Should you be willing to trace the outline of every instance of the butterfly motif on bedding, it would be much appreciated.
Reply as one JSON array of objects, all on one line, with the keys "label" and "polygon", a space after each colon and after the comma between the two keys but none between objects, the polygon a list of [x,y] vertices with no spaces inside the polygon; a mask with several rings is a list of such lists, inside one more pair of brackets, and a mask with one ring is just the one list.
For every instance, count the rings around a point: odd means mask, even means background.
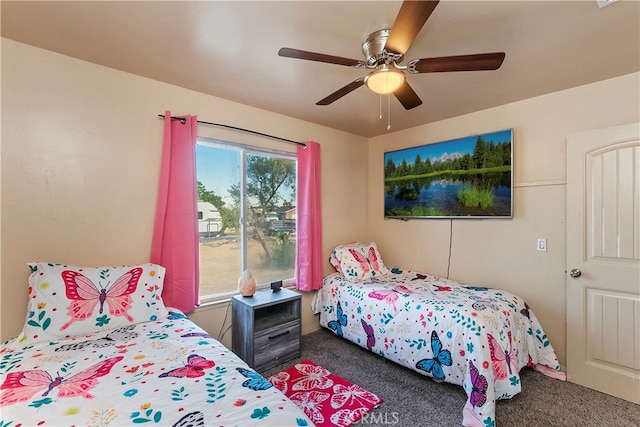
[{"label": "butterfly motif on bedding", "polygon": [[103,314],[105,302],[112,316],[123,316],[132,323],[133,317],[127,312],[131,307],[131,294],[135,291],[143,270],[142,268],[136,267],[125,273],[111,284],[97,286],[88,278],[81,273],[76,271],[65,270],[61,274],[65,287],[67,298],[72,301],[67,308],[67,314],[72,318],[59,329],[64,330],[76,321],[82,321],[93,316],[95,307],[99,305],[98,313]]},{"label": "butterfly motif on bedding", "polygon": [[171,312],[171,310],[168,314],[168,318],[169,320],[173,320],[188,319],[188,317],[182,313],[175,312]]},{"label": "butterfly motif on bedding", "polygon": [[255,391],[266,390],[272,387],[273,385],[261,375],[254,371],[246,368],[237,367],[236,370],[241,373],[244,377],[249,378],[243,382],[241,385]]},{"label": "butterfly motif on bedding", "polygon": [[164,377],[193,378],[201,377],[205,374],[204,369],[215,367],[215,362],[205,358],[196,354],[192,354],[188,356],[186,365],[182,367],[173,369],[167,372],[160,374],[159,377],[164,378]]},{"label": "butterfly motif on bedding", "polygon": [[71,344],[63,345],[55,349],[55,352],[80,350],[86,347],[93,348],[102,348],[115,345],[121,341],[126,341],[134,339],[138,337],[140,333],[131,331],[135,328],[135,325],[131,325],[115,329],[104,337],[93,340],[89,340]]},{"label": "butterfly motif on bedding", "polygon": [[526,302],[524,302],[524,306],[526,306],[522,309],[520,311],[521,314],[529,319],[530,319],[530,308]]},{"label": "butterfly motif on bedding", "polygon": [[376,340],[375,339],[374,332],[374,328],[363,319],[365,318],[361,318],[361,323],[366,334],[367,335],[366,346],[368,350],[372,350],[372,349],[375,345]]},{"label": "butterfly motif on bedding", "polygon": [[29,400],[37,393],[44,391],[41,396],[45,397],[57,387],[57,397],[75,397],[79,396],[90,399],[95,397],[88,392],[98,384],[98,378],[107,375],[115,364],[122,360],[124,356],[118,356],[106,359],[78,373],[66,378],[57,374],[55,378],[49,373],[43,370],[32,370],[9,373],[0,388],[1,393],[0,406],[8,405]]},{"label": "butterfly motif on bedding", "polygon": [[213,338],[211,335],[205,332],[189,332],[191,333],[187,333],[180,336],[183,337],[192,337],[209,338]]},{"label": "butterfly motif on bedding", "polygon": [[204,417],[204,413],[200,411],[196,411],[187,414],[171,426],[174,427],[204,427],[205,425]]},{"label": "butterfly motif on bedding", "polygon": [[469,361],[469,371],[471,387],[471,390],[469,394],[469,400],[471,404],[475,407],[479,407],[485,404],[486,400],[486,394],[488,387],[488,382],[485,376],[481,375],[478,370],[475,366],[472,361]]},{"label": "butterfly motif on bedding", "polygon": [[479,286],[476,286],[466,285],[462,287],[464,287],[471,290],[480,292],[489,290],[491,288]]},{"label": "butterfly motif on bedding", "polygon": [[384,302],[392,306],[395,311],[399,311],[398,310],[395,304],[401,294],[412,294],[416,293],[416,292],[403,285],[396,285],[393,289],[389,289],[377,290],[372,291],[367,295],[370,297]]},{"label": "butterfly motif on bedding", "polygon": [[513,374],[514,371],[517,371],[516,361],[516,357],[512,348],[511,332],[508,332],[509,345],[508,349],[503,349],[498,341],[491,334],[487,334],[492,362],[494,375],[498,380],[504,379]]},{"label": "butterfly motif on bedding", "polygon": [[436,332],[432,330],[431,339],[431,346],[433,354],[433,358],[422,359],[416,363],[416,368],[431,373],[434,378],[440,381],[445,380],[445,374],[442,366],[452,366],[452,357],[450,351],[442,348],[442,344]]},{"label": "butterfly motif on bedding", "polygon": [[363,273],[367,273],[372,270],[373,275],[379,274],[381,270],[379,257],[378,259],[374,246],[370,246],[367,255],[357,249],[351,248],[348,249],[351,254],[358,263],[359,263]]},{"label": "butterfly motif on bedding", "polygon": [[347,316],[343,312],[342,306],[338,300],[336,307],[336,311],[337,319],[329,321],[328,324],[329,328],[335,332],[337,336],[343,337],[343,332],[342,327],[347,326]]},{"label": "butterfly motif on bedding", "polygon": [[490,308],[497,311],[499,310],[499,307],[495,304],[495,300],[491,298],[485,298],[473,295],[468,297],[476,301],[472,303],[472,307],[474,310],[481,311]]}]

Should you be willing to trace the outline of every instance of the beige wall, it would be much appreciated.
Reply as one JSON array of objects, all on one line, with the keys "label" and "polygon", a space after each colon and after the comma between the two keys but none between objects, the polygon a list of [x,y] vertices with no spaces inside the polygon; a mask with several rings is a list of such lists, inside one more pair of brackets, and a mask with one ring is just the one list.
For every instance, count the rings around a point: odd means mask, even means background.
[{"label": "beige wall", "polygon": [[[1,231],[0,339],[16,336],[25,318],[27,262],[36,260],[88,265],[135,263],[148,261],[161,146],[162,122],[156,117],[167,109],[176,114],[197,114],[201,119],[230,124],[297,140],[316,140],[322,144],[324,250],[327,255],[333,245],[358,240],[376,240],[386,263],[447,276],[449,233],[453,233],[450,278],[467,283],[499,287],[523,296],[543,323],[564,365],[565,349],[565,219],[566,167],[565,136],[571,132],[632,122],[640,119],[640,74],[625,76],[366,140],[353,135],[81,61],[2,39],[2,86]],[[507,128],[514,128],[515,216],[510,220],[440,220],[384,221],[382,202],[382,155],[386,151]],[[291,150],[289,145],[210,127],[199,127],[200,135]],[[229,304],[201,308],[192,318],[217,337]],[[310,295],[304,295],[303,334],[318,328],[317,319],[309,310]],[[548,253],[535,250],[535,238],[548,238]],[[368,192],[352,192],[350,188],[368,188]],[[222,340],[230,346],[230,332]],[[325,261],[325,274],[332,269]]]},{"label": "beige wall", "polygon": [[[18,334],[26,315],[28,269],[26,263],[30,261],[46,261],[92,266],[146,262],[149,258],[161,151],[163,123],[157,116],[168,110],[175,114],[197,114],[200,119],[238,126],[295,140],[314,140],[322,144],[324,252],[345,239],[356,240],[366,238],[366,191],[356,195],[340,183],[349,182],[360,189],[367,187],[366,139],[349,134],[60,55],[2,38],[2,158],[1,162],[2,206],[1,242],[2,248],[0,336],[3,340]],[[290,150],[296,146],[214,127],[199,126],[199,134],[205,136]],[[227,309],[225,304],[204,309],[193,317],[212,334],[217,335]],[[310,297],[306,294],[303,306],[303,333],[318,328],[317,319],[310,314]],[[223,340],[230,345],[230,333]],[[332,268],[325,262],[326,273]]]},{"label": "beige wall", "polygon": [[[452,236],[449,277],[464,283],[501,288],[521,296],[527,301],[543,325],[564,366],[566,353],[565,298],[566,276],[565,272],[566,248],[565,227],[566,207],[566,136],[573,132],[635,122],[640,119],[640,73],[625,76],[510,104],[371,139],[369,143],[369,237],[377,242],[386,264],[447,276],[450,232]],[[405,222],[383,219],[383,152],[512,127],[514,134],[514,219],[457,219],[452,221],[444,219],[418,219]],[[536,238],[547,238],[548,252],[536,252]]]}]

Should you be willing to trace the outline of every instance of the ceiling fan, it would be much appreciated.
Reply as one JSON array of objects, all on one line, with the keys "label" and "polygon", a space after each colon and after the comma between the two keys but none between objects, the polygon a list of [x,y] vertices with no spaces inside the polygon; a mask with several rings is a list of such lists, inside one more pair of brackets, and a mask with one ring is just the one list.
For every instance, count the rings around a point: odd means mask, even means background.
[{"label": "ceiling fan", "polygon": [[382,94],[392,93],[407,110],[421,105],[422,101],[406,80],[405,72],[415,74],[438,72],[496,70],[501,66],[506,54],[502,52],[415,59],[404,65],[400,65],[407,50],[440,1],[415,1],[405,0],[402,5],[391,29],[378,30],[365,38],[362,43],[362,50],[365,56],[365,61],[329,55],[284,47],[278,51],[279,56],[334,64],[372,70],[367,76],[360,77],[316,103],[316,105],[328,105],[364,85],[374,92]]}]

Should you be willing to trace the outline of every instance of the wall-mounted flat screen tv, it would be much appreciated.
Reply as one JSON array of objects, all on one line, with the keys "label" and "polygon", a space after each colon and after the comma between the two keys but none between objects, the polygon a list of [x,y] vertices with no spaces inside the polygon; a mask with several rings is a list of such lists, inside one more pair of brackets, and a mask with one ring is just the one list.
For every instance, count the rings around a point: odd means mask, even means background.
[{"label": "wall-mounted flat screen tv", "polygon": [[384,217],[389,218],[407,219],[416,218],[513,218],[513,175],[512,171],[513,151],[513,134],[512,129],[498,131],[403,149],[384,153]]}]

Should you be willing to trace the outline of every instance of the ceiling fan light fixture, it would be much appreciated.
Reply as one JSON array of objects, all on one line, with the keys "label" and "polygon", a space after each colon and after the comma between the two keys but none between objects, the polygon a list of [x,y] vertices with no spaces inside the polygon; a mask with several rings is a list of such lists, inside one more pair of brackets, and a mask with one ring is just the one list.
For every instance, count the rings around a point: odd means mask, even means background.
[{"label": "ceiling fan light fixture", "polygon": [[385,64],[380,67],[366,76],[364,82],[367,87],[374,92],[380,94],[386,94],[394,92],[396,90],[404,83],[405,79],[404,73],[400,71],[389,67]]}]

